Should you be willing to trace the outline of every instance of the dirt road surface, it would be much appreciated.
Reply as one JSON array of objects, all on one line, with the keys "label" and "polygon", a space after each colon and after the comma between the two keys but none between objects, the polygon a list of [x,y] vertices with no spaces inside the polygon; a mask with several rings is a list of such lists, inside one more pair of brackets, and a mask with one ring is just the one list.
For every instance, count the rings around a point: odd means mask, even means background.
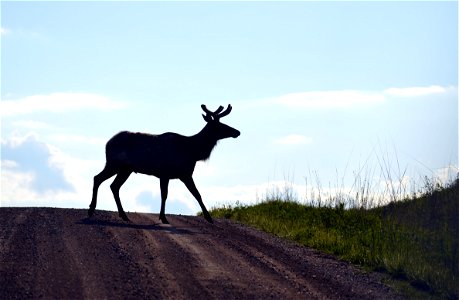
[{"label": "dirt road surface", "polygon": [[381,299],[399,298],[392,290],[380,283],[379,275],[363,273],[353,266],[329,256],[227,220],[215,220],[215,224],[209,224],[203,218],[186,216],[168,216],[171,225],[159,224],[158,215],[129,213],[130,223],[124,222],[113,212],[97,211],[91,219],[86,218],[86,210],[47,208],[0,208],[0,299],[162,299]]}]

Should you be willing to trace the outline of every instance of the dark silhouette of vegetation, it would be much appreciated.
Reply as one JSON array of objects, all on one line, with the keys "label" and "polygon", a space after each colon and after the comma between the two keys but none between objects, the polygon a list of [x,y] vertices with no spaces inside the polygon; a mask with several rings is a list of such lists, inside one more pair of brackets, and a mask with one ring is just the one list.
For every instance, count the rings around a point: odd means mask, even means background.
[{"label": "dark silhouette of vegetation", "polygon": [[123,131],[112,137],[106,144],[106,164],[104,169],[94,177],[94,182],[92,199],[88,213],[89,217],[93,216],[97,203],[97,194],[100,184],[111,177],[117,175],[110,187],[115,199],[120,217],[125,221],[129,220],[121,204],[119,193],[120,188],[133,172],[156,176],[160,179],[161,201],[160,220],[164,223],[168,223],[165,213],[165,205],[168,193],[169,179],[180,179],[196,199],[201,207],[204,218],[212,224],[212,219],[203,202],[200,194],[195,185],[192,176],[197,161],[208,159],[218,140],[231,137],[236,138],[240,135],[239,131],[220,122],[221,118],[229,114],[233,108],[229,104],[225,111],[222,105],[214,112],[208,110],[204,104],[202,108],[205,113],[203,117],[207,124],[199,133],[189,137],[170,132],[158,135]]}]

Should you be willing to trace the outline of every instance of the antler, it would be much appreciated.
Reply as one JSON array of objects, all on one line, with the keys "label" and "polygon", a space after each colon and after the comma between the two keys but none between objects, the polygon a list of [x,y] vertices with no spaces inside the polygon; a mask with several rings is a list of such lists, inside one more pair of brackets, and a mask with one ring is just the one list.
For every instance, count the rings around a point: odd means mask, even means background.
[{"label": "antler", "polygon": [[207,109],[207,107],[203,104],[202,103],[201,107],[206,114],[205,117],[203,114],[204,119],[208,122],[210,122],[212,120],[217,121],[221,118],[227,115],[231,112],[232,108],[230,104],[229,104],[227,109],[224,111],[223,112],[224,107],[223,106],[219,106],[219,108],[215,111],[213,112]]},{"label": "antler", "polygon": [[227,115],[231,112],[232,108],[233,107],[229,104],[226,110],[219,114],[218,117],[219,118],[221,118]]}]

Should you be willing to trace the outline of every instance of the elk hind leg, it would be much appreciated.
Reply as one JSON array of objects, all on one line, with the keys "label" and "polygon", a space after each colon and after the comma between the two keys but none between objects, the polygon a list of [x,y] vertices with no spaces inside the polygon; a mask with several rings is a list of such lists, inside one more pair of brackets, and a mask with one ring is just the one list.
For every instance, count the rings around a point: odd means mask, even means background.
[{"label": "elk hind leg", "polygon": [[89,207],[90,207],[88,211],[88,215],[90,218],[93,214],[95,210],[97,203],[97,199],[98,189],[99,187],[103,182],[111,177],[116,174],[116,171],[115,171],[111,168],[107,164],[101,172],[95,176],[94,177],[94,182],[93,189],[92,200]]},{"label": "elk hind leg", "polygon": [[121,201],[119,196],[119,192],[120,188],[125,182],[127,180],[131,173],[131,171],[122,171],[117,174],[117,175],[110,187],[114,196],[116,204],[118,209],[119,215],[124,221],[129,221],[129,220],[121,204]]}]

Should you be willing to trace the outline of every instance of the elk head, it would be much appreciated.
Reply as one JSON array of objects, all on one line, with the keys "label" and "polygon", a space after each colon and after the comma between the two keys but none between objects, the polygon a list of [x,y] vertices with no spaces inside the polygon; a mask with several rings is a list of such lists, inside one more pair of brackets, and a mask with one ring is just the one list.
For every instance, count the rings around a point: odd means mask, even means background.
[{"label": "elk head", "polygon": [[206,131],[217,139],[217,140],[231,137],[236,139],[240,135],[239,131],[227,125],[220,122],[220,118],[227,116],[231,112],[232,108],[230,103],[227,108],[223,111],[224,107],[220,105],[217,110],[213,112],[207,109],[204,104],[200,106],[206,114],[202,116],[207,123],[205,127]]}]

